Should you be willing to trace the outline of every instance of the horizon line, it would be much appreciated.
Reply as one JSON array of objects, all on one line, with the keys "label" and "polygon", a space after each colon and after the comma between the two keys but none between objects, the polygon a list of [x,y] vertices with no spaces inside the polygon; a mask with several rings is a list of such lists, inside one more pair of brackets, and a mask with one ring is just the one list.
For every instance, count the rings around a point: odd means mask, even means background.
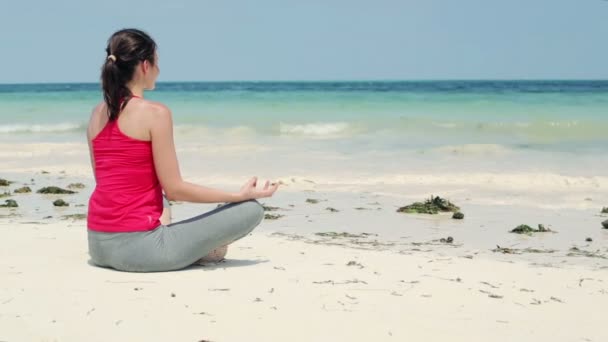
[{"label": "horizon line", "polygon": [[[347,79],[325,80],[269,80],[204,80],[196,81],[192,80],[186,81],[181,81],[177,80],[173,81],[158,81],[157,84],[180,83],[346,83],[369,82],[534,82],[551,81],[574,82],[607,82],[608,78],[604,79],[600,78],[513,78],[498,78],[494,79],[488,78],[454,78],[436,79]],[[61,81],[41,82],[38,81],[34,82],[16,82],[0,83],[0,85],[31,85],[54,84],[58,85],[67,84],[99,84],[99,81],[94,82],[88,81]]]}]

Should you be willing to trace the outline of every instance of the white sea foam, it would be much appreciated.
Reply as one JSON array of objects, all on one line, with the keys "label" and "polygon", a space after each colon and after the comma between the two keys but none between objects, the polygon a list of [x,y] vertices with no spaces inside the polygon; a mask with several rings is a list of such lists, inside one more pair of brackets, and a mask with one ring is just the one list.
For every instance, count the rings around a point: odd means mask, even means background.
[{"label": "white sea foam", "polygon": [[12,124],[0,125],[0,133],[58,133],[76,131],[84,129],[84,125],[75,123],[59,123],[57,124]]},{"label": "white sea foam", "polygon": [[354,127],[345,122],[332,122],[328,123],[319,123],[297,124],[292,124],[280,123],[279,131],[283,135],[294,135],[318,137],[328,137],[349,135],[356,132]]}]

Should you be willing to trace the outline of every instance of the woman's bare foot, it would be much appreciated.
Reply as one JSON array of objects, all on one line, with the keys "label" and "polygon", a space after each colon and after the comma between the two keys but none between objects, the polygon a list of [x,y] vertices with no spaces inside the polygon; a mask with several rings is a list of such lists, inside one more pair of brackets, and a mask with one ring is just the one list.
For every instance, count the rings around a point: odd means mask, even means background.
[{"label": "woman's bare foot", "polygon": [[223,261],[227,253],[227,245],[216,248],[209,253],[209,254],[202,258],[197,261],[197,264],[201,264],[213,262],[218,262]]}]

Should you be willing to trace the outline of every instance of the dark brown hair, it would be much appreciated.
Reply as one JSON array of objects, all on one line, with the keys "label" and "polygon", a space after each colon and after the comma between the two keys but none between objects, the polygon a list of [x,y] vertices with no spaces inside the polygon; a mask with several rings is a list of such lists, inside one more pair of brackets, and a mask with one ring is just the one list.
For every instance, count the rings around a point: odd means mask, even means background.
[{"label": "dark brown hair", "polygon": [[133,95],[127,86],[127,83],[132,80],[136,67],[140,62],[149,61],[153,66],[155,63],[156,43],[149,35],[142,31],[137,29],[124,29],[114,33],[109,39],[106,50],[107,55],[101,69],[101,80],[105,103],[107,104],[109,120],[116,120],[120,112],[126,105]]}]

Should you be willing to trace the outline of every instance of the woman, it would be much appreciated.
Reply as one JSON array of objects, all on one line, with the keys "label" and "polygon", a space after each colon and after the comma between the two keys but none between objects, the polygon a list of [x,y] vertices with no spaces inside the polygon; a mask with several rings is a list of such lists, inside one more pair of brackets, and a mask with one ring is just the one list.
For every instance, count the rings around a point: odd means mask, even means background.
[{"label": "woman", "polygon": [[[96,187],[89,200],[88,223],[89,253],[94,264],[123,271],[140,272],[170,271],[180,269],[202,260],[219,260],[226,254],[226,245],[250,233],[263,220],[263,207],[254,199],[272,196],[279,185],[267,182],[261,190],[257,189],[257,178],[252,178],[236,194],[197,185],[183,181],[180,174],[173,139],[172,112],[161,103],[144,100],[144,90],[153,90],[159,73],[156,44],[146,33],[135,29],[125,29],[114,33],[110,38],[106,49],[107,57],[102,67],[101,77],[104,101],[94,108],[86,131]],[[168,201],[163,198],[163,191],[169,200],[203,203],[230,202],[210,212],[171,225]]]}]

